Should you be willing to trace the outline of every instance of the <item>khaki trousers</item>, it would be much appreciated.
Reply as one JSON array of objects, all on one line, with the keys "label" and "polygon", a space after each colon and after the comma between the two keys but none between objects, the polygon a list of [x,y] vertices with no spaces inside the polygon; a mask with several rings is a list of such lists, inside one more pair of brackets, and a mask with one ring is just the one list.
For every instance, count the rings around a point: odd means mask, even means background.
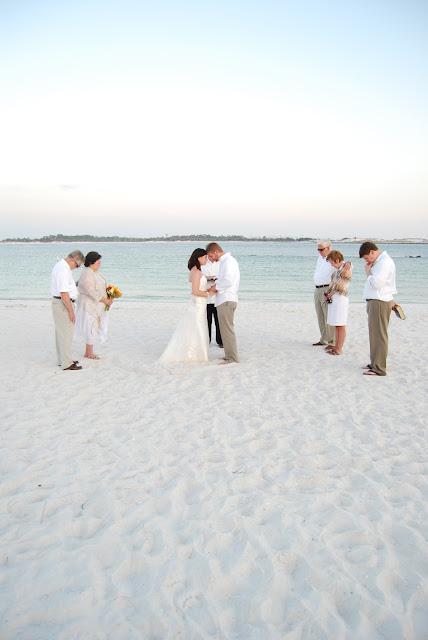
[{"label": "khaki trousers", "polygon": [[239,362],[238,357],[236,339],[234,331],[234,314],[237,307],[237,303],[233,301],[227,301],[217,306],[217,312],[223,344],[225,354],[225,358],[233,362]]},{"label": "khaki trousers", "polygon": [[74,331],[74,325],[70,320],[69,314],[62,300],[53,299],[52,304],[52,310],[55,327],[55,339],[58,366],[59,364],[63,369],[67,369],[73,363],[72,352],[72,343]]},{"label": "khaki trousers", "polygon": [[379,375],[386,376],[386,361],[388,353],[388,327],[390,319],[392,307],[392,301],[388,302],[374,299],[369,299],[367,303],[368,324],[370,349],[370,361],[371,369]]},{"label": "khaki trousers", "polygon": [[328,306],[324,300],[324,295],[328,289],[328,285],[320,288],[315,288],[314,295],[314,300],[320,333],[320,342],[323,344],[334,344],[335,328],[327,324]]}]

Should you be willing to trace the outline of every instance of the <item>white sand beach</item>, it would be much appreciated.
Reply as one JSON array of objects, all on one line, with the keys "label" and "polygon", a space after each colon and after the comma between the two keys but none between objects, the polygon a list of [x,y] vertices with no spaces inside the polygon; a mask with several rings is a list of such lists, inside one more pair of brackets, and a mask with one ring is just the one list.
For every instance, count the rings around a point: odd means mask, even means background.
[{"label": "white sand beach", "polygon": [[[426,433],[428,349],[425,342],[428,305],[403,305],[407,320],[391,319],[387,378],[363,376],[361,366],[368,363],[368,338],[365,305],[351,305],[344,356],[333,357],[311,344],[320,338],[312,304],[239,304],[235,319],[241,364],[220,367],[215,363],[191,367],[177,375],[147,372],[167,343],[184,305],[169,303],[116,303],[110,313],[109,341],[98,348],[99,361],[82,360],[83,346],[73,350],[84,370],[64,372],[56,366],[51,302],[1,301],[0,323],[3,338],[1,375],[0,596],[0,640],[342,640],[423,640],[428,638],[428,534]],[[222,355],[217,347],[210,348],[213,359]]]}]

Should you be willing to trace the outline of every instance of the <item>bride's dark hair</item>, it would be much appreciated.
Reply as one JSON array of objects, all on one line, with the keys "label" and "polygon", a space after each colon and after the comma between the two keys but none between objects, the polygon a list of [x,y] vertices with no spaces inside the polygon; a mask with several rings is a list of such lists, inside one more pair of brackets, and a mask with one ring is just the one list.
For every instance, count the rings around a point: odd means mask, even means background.
[{"label": "bride's dark hair", "polygon": [[199,262],[198,258],[202,257],[206,255],[206,250],[204,249],[198,248],[193,251],[193,252],[190,257],[188,263],[188,269],[190,270],[195,266],[200,270],[201,270],[201,266]]}]

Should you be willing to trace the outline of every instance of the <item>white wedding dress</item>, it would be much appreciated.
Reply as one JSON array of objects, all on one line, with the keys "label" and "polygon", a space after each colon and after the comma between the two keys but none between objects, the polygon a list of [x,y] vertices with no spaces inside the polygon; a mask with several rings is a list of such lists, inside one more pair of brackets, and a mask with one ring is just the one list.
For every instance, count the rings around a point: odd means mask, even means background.
[{"label": "white wedding dress", "polygon": [[[170,341],[163,353],[153,366],[156,369],[170,369],[170,365],[177,363],[204,363],[209,361],[209,347],[208,330],[206,309],[207,301],[207,297],[197,296],[192,294],[190,302],[188,303],[184,314],[180,320]],[[207,291],[207,279],[203,274],[200,280],[199,291]]]}]

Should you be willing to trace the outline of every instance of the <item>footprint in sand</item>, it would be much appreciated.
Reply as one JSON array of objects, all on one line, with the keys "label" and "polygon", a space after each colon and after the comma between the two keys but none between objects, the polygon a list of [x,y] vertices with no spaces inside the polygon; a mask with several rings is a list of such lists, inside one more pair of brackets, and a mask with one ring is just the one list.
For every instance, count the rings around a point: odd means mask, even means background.
[{"label": "footprint in sand", "polygon": [[71,525],[63,527],[65,535],[84,540],[95,537],[101,530],[105,528],[106,524],[105,520],[98,518],[89,518],[86,520],[77,520],[71,523]]},{"label": "footprint in sand", "polygon": [[150,532],[144,531],[144,539],[142,543],[142,550],[151,556],[156,556],[162,553],[165,547],[163,537],[162,531],[158,531]]},{"label": "footprint in sand", "polygon": [[205,638],[218,635],[218,630],[209,610],[208,604],[201,592],[195,591],[187,591],[177,595],[174,600],[176,606],[182,613],[185,618],[189,618],[199,629],[202,635],[200,636]]},{"label": "footprint in sand", "polygon": [[291,551],[284,551],[274,554],[273,561],[274,566],[278,572],[288,575],[294,582],[294,586],[300,585],[304,583],[309,575],[310,571],[307,563],[303,557],[296,553]]}]

